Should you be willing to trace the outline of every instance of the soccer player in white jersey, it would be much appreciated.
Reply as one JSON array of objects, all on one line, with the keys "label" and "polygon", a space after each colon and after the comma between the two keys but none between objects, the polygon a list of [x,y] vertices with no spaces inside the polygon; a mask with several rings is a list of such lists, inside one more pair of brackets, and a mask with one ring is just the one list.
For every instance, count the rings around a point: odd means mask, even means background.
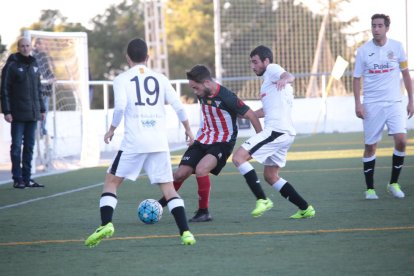
[{"label": "soccer player in white jersey", "polygon": [[315,209],[304,200],[289,182],[279,176],[280,169],[285,166],[286,160],[287,152],[294,140],[296,132],[293,126],[291,115],[294,96],[291,84],[295,77],[277,64],[273,63],[273,53],[269,48],[262,45],[255,48],[250,54],[250,61],[251,67],[257,76],[261,76],[263,80],[260,91],[260,96],[262,103],[262,107],[255,112],[259,118],[264,118],[264,130],[245,141],[236,151],[233,156],[233,162],[245,179],[247,183],[257,200],[255,209],[251,213],[253,217],[259,217],[265,212],[273,207],[273,203],[270,199],[266,197],[254,168],[248,161],[253,158],[258,162],[264,165],[264,180],[283,196],[299,208],[297,212],[290,217],[295,219],[302,218],[310,218],[315,216]]},{"label": "soccer player in white jersey", "polygon": [[179,229],[182,244],[191,245],[197,241],[189,230],[184,207],[184,203],[175,190],[173,184],[173,177],[166,128],[166,115],[165,104],[169,103],[177,114],[185,129],[186,138],[192,143],[194,139],[184,108],[177,94],[166,77],[149,69],[146,65],[148,58],[148,49],[145,41],[141,39],[133,39],[128,44],[126,58],[130,69],[116,77],[113,82],[115,103],[112,123],[104,138],[105,144],[110,142],[116,129],[124,118],[125,129],[124,137],[119,151],[107,171],[103,191],[100,200],[101,226],[85,241],[85,245],[91,247],[96,246],[103,238],[112,236],[114,232],[114,227],[112,223],[112,216],[117,204],[117,190],[125,178],[135,181],[143,168],[146,172],[152,185],[158,185],[163,195],[167,200],[169,209],[172,214]]},{"label": "soccer player in white jersey", "polygon": [[[367,190],[365,192],[366,199],[379,199],[374,189],[374,174],[377,144],[381,139],[385,124],[388,129],[388,134],[394,138],[394,147],[391,176],[387,189],[394,197],[401,198],[406,197],[398,183],[398,179],[403,166],[407,141],[406,120],[412,117],[414,112],[412,84],[408,68],[407,58],[401,43],[386,36],[390,26],[390,17],[383,14],[374,14],[371,18],[371,29],[373,38],[358,49],[356,57],[353,84],[356,117],[363,119],[364,138],[365,146],[363,157],[363,166]],[[400,81],[400,71],[402,75],[404,84],[408,95],[408,104],[405,112],[402,102],[402,97]],[[363,105],[361,101],[361,76],[363,80]]]},{"label": "soccer player in white jersey", "polygon": [[[208,208],[209,203],[211,184],[209,174],[219,175],[220,172],[226,164],[228,158],[231,154],[235,145],[238,132],[238,128],[236,122],[238,115],[250,120],[256,132],[260,132],[262,128],[259,120],[252,110],[230,90],[213,80],[210,70],[205,65],[196,65],[191,70],[186,73],[189,81],[189,85],[193,90],[200,103],[203,119],[194,142],[186,151],[183,155],[178,168],[174,173],[174,186],[177,191],[188,177],[195,173],[198,189],[199,207],[194,216],[189,222],[205,222],[213,220]],[[165,206],[165,198],[159,200],[160,204]]]}]

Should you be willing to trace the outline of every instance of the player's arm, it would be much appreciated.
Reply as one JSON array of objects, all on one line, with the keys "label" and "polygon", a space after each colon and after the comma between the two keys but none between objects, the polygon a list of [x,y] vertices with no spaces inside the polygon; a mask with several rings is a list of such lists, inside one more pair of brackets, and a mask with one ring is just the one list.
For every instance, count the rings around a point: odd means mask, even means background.
[{"label": "player's arm", "polygon": [[261,109],[256,110],[255,113],[258,118],[264,118],[264,113],[263,108],[259,108]]},{"label": "player's arm", "polygon": [[168,103],[172,106],[178,117],[180,121],[185,129],[185,134],[186,140],[188,145],[192,145],[194,141],[194,136],[192,132],[184,106],[181,101],[177,94],[169,82],[168,83],[168,84],[166,92],[166,99]]},{"label": "player's arm", "polygon": [[249,120],[252,124],[257,134],[258,133],[262,131],[262,127],[258,117],[254,111],[252,111],[249,107],[249,110],[245,113],[243,117]]},{"label": "player's arm", "polygon": [[276,86],[277,86],[277,90],[281,90],[285,88],[286,84],[292,84],[295,78],[293,75],[286,71],[283,73],[282,73],[279,80],[275,82]]},{"label": "player's arm", "polygon": [[364,111],[363,106],[361,102],[360,95],[361,97],[361,78],[354,77],[353,80],[353,88],[355,103],[355,112],[357,117],[363,119],[364,119]]},{"label": "player's arm", "polygon": [[414,114],[414,109],[413,94],[413,90],[412,83],[410,75],[408,68],[402,70],[403,81],[407,92],[408,97],[408,101],[407,110],[408,118],[411,118]]},{"label": "player's arm", "polygon": [[116,129],[120,124],[123,118],[125,109],[127,104],[127,101],[125,89],[123,86],[122,81],[120,78],[115,78],[113,85],[115,99],[114,100],[114,110],[111,125],[106,133],[105,132],[104,138],[104,142],[107,144],[111,141],[114,135]]}]

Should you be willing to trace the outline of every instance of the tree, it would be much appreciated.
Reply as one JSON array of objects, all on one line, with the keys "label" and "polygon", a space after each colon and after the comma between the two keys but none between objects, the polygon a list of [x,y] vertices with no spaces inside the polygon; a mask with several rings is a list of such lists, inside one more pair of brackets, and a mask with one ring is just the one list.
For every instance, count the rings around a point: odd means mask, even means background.
[{"label": "tree", "polygon": [[94,79],[113,79],[116,75],[125,70],[128,66],[125,57],[125,48],[130,39],[137,37],[145,38],[144,23],[144,14],[142,5],[140,0],[127,1],[125,0],[116,6],[112,4],[102,15],[98,15],[92,19],[93,29],[88,31],[89,45],[89,65]]},{"label": "tree", "polygon": [[[168,0],[166,10],[166,29],[167,33],[170,79],[181,79],[186,78],[184,73],[197,64],[204,64],[209,67],[214,75],[214,32],[213,23],[214,19],[213,10],[213,1],[209,0]],[[186,87],[182,93],[193,98],[193,93]]]},{"label": "tree", "polygon": [[185,71],[190,69],[196,64],[204,64],[210,67],[214,71],[214,52],[213,3],[209,0],[170,0],[167,4],[166,25],[168,44],[168,52],[170,60],[170,66],[171,78],[185,78]]}]

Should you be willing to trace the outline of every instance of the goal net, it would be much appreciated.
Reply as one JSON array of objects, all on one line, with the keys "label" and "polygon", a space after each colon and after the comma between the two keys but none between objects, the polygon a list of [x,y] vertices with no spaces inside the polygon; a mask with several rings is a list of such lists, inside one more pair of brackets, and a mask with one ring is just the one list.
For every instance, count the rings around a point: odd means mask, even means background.
[{"label": "goal net", "polygon": [[87,34],[82,32],[50,32],[27,30],[23,35],[33,43],[33,54],[37,59],[42,78],[42,90],[48,110],[44,128],[39,125],[35,150],[33,159],[35,163],[33,167],[46,170],[50,168],[60,169],[73,165],[80,165],[85,166],[97,164],[99,160],[99,144],[94,138],[94,129],[89,118],[89,88],[88,83],[89,79],[88,68]]}]

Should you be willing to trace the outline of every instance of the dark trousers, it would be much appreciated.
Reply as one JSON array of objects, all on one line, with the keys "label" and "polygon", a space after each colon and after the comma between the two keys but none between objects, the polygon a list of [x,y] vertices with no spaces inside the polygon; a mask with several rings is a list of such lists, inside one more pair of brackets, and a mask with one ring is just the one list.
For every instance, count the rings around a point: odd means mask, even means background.
[{"label": "dark trousers", "polygon": [[[12,165],[12,176],[14,180],[22,179],[22,180],[27,182],[31,177],[31,164],[33,156],[33,152],[35,143],[35,133],[37,125],[37,121],[24,122],[20,122],[12,121],[11,126],[11,135],[12,141],[10,153]],[[22,151],[22,145],[23,147],[23,154]]]}]

